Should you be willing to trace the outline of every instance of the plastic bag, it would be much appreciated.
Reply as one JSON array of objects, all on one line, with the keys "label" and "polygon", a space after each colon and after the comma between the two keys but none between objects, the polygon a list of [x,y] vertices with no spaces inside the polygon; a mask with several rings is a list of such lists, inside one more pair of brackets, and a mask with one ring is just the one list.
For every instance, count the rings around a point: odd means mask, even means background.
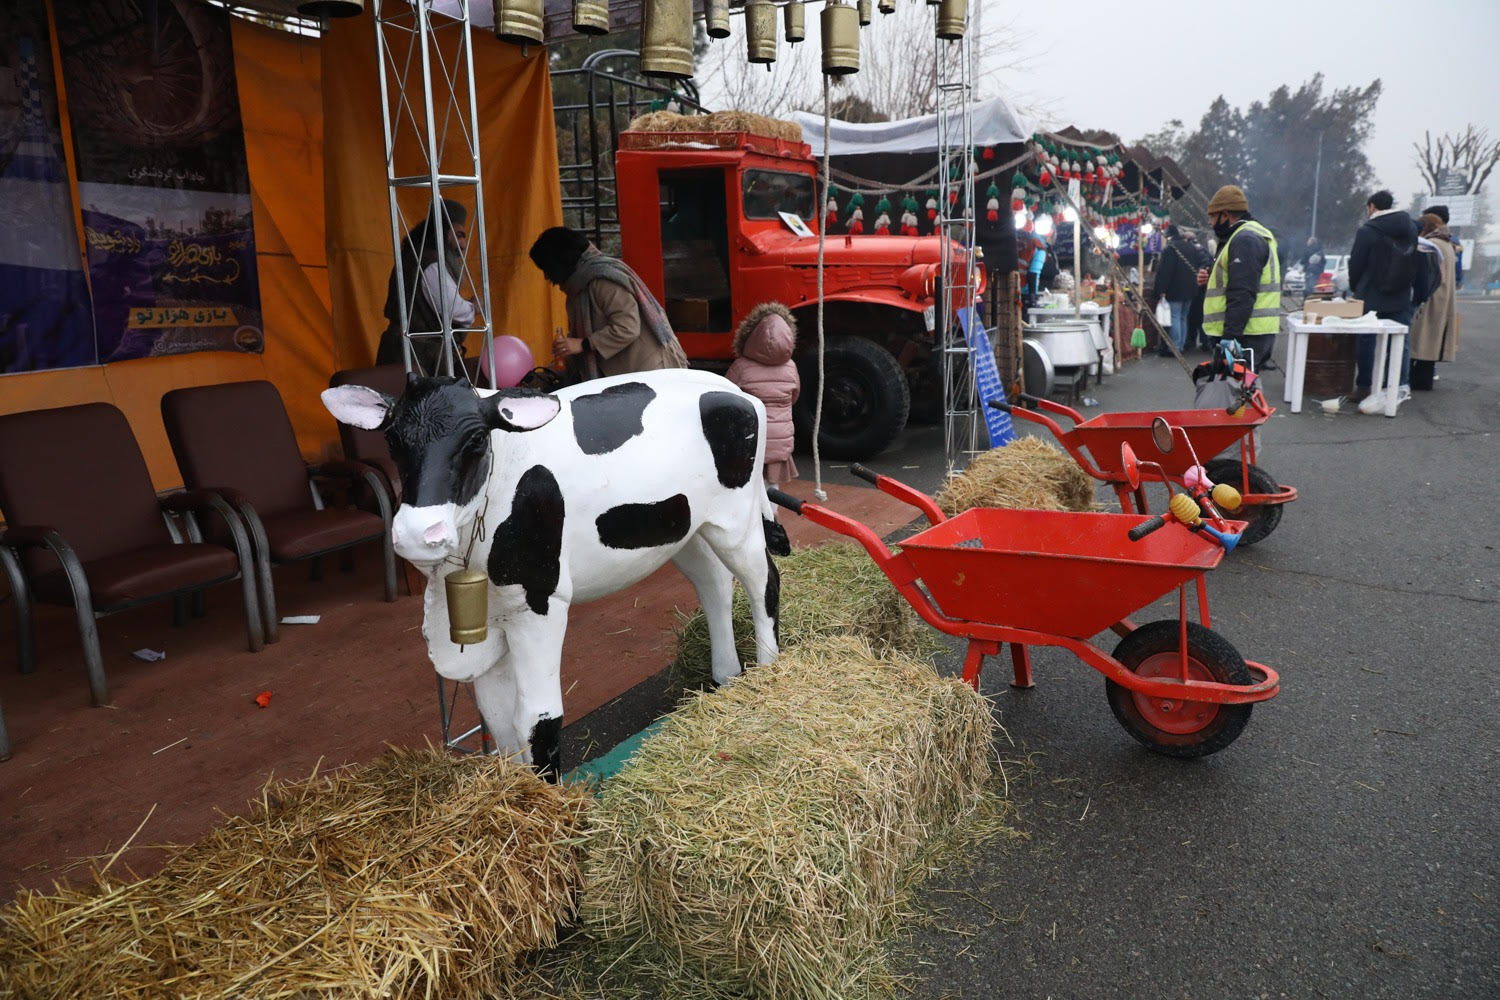
[{"label": "plastic bag", "polygon": [[1158,301],[1155,310],[1155,317],[1162,330],[1169,330],[1171,325],[1171,308],[1165,299]]}]

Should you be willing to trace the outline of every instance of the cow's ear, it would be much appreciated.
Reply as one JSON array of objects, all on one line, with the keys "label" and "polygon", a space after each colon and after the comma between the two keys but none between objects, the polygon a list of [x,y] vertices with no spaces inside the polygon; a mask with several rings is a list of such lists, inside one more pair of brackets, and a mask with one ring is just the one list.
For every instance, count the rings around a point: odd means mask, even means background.
[{"label": "cow's ear", "polygon": [[324,405],[337,420],[348,425],[367,430],[383,430],[389,422],[390,413],[396,402],[394,398],[371,388],[357,385],[344,385],[324,390],[321,394]]},{"label": "cow's ear", "polygon": [[489,425],[493,428],[506,431],[531,431],[546,425],[560,412],[561,404],[556,397],[531,390],[503,390],[484,400],[488,407]]}]

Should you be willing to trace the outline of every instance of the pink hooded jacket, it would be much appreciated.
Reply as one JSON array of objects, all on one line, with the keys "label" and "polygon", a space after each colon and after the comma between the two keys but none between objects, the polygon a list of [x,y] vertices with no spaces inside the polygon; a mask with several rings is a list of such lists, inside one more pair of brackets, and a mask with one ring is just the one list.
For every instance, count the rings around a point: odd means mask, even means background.
[{"label": "pink hooded jacket", "polygon": [[739,325],[733,345],[736,358],[727,373],[728,378],[746,392],[761,400],[767,409],[766,477],[769,482],[782,482],[796,477],[792,456],[795,438],[791,409],[800,394],[800,378],[792,356],[796,340],[796,323],[788,308],[778,302],[768,302],[755,307]]}]

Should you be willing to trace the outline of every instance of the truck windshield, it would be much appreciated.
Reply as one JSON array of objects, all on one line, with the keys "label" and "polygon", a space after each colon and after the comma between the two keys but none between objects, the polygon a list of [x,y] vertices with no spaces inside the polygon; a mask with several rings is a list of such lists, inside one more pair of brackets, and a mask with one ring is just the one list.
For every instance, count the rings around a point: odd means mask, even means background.
[{"label": "truck windshield", "polygon": [[807,174],[779,171],[753,169],[744,171],[742,176],[743,216],[750,220],[776,220],[781,212],[794,214],[806,221],[816,218],[814,199],[814,178]]}]

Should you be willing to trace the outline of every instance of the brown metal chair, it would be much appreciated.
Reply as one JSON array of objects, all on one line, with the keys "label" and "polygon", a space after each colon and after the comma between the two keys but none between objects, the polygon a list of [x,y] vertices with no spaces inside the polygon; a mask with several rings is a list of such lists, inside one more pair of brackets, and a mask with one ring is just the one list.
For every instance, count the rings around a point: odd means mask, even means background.
[{"label": "brown metal chair", "polygon": [[[263,640],[248,537],[228,504],[218,496],[198,491],[157,497],[136,439],[122,412],[110,404],[96,403],[0,416],[0,507],[8,521],[0,540],[0,568],[7,576],[15,605],[19,661],[22,673],[35,670],[30,602],[72,605],[76,611],[93,702],[103,706],[110,702],[95,622],[100,617],[162,598],[191,596],[219,583],[241,578],[249,648],[258,652]],[[204,542],[197,515],[217,513],[224,545]],[[172,515],[183,517],[180,528]]]},{"label": "brown metal chair", "polygon": [[[345,460],[309,466],[303,461],[293,428],[276,387],[267,381],[248,381],[171,390],[161,400],[163,419],[177,464],[189,489],[218,492],[244,518],[254,550],[267,642],[277,641],[279,628],[270,566],[311,559],[375,539],[383,541],[385,601],[396,600],[395,558],[391,538],[392,504],[380,475],[363,463]],[[317,481],[369,485],[381,513],[326,506]]]},{"label": "brown metal chair", "polygon": [[[371,465],[384,477],[393,499],[399,503],[401,496],[401,483],[383,432],[360,429],[340,422],[338,426],[345,458]],[[395,398],[401,397],[404,393],[407,378],[404,366],[396,364],[336,371],[329,381],[329,387],[336,387],[351,384],[369,387]]]}]

